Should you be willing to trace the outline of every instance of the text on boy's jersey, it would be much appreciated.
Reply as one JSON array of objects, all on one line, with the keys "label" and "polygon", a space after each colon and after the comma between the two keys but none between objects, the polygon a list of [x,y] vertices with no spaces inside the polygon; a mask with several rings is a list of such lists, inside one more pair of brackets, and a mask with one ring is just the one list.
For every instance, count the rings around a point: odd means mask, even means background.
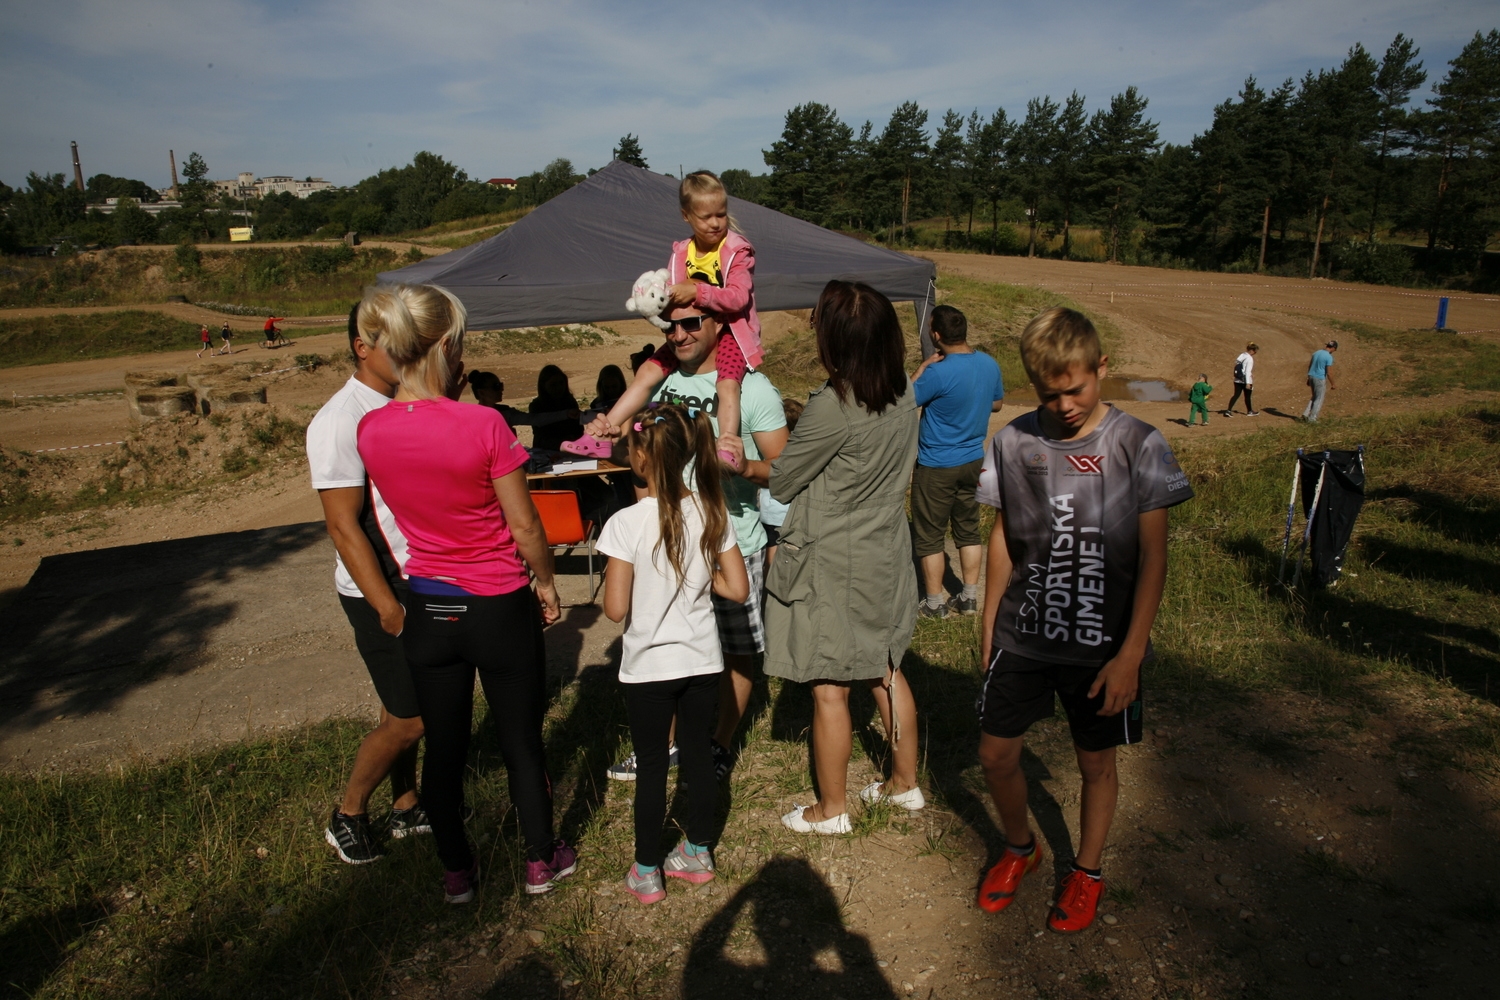
[{"label": "text on boy's jersey", "polygon": [[1130,625],[1139,547],[1139,514],[1191,499],[1192,489],[1160,431],[1112,406],[1094,432],[1075,440],[1054,440],[1041,434],[1037,410],[1022,416],[996,433],[987,451],[976,499],[1004,511],[1013,575],[997,614],[993,638],[995,647],[1038,661],[1099,666],[1114,656]]}]

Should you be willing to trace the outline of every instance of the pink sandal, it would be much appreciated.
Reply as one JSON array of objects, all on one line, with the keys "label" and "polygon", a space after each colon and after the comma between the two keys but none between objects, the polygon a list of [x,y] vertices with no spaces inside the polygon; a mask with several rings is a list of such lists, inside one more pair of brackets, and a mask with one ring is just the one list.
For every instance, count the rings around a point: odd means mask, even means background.
[{"label": "pink sandal", "polygon": [[612,453],[612,446],[610,442],[586,434],[577,440],[564,442],[560,446],[560,450],[567,453],[589,458],[608,459]]},{"label": "pink sandal", "polygon": [[723,463],[738,473],[742,471],[741,467],[737,459],[730,451],[720,449],[717,453],[718,456]]}]

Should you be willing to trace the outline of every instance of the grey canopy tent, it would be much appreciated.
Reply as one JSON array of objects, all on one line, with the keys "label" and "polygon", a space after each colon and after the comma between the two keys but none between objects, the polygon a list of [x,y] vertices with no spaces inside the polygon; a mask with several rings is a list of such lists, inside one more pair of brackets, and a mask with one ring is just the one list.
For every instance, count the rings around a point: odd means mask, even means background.
[{"label": "grey canopy tent", "polygon": [[[624,306],[640,273],[667,265],[671,243],[690,235],[679,211],[678,180],[615,160],[583,182],[543,204],[503,232],[483,242],[379,275],[382,281],[439,284],[463,301],[473,330],[633,318]],[[860,280],[894,300],[914,302],[925,353],[930,352],[927,317],[933,305],[934,263],[869,244],[738,198],[729,198],[730,213],[756,250],[755,291],[759,311],[811,308],[830,279]]]}]

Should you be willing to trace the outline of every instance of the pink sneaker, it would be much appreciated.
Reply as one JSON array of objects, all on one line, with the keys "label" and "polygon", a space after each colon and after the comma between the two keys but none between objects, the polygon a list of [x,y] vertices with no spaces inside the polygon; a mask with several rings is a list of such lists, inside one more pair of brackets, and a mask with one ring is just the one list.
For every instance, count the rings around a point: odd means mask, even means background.
[{"label": "pink sneaker", "polygon": [[720,449],[717,454],[721,461],[736,472],[742,471],[739,463],[734,455],[727,450]]},{"label": "pink sneaker", "polygon": [[610,442],[586,434],[580,438],[573,441],[563,442],[560,446],[561,451],[587,458],[608,459],[612,453],[612,446]]},{"label": "pink sneaker", "polygon": [[554,844],[554,859],[550,862],[527,860],[526,865],[526,878],[525,893],[530,894],[544,894],[556,887],[557,882],[576,872],[577,855],[575,850],[560,839]]}]

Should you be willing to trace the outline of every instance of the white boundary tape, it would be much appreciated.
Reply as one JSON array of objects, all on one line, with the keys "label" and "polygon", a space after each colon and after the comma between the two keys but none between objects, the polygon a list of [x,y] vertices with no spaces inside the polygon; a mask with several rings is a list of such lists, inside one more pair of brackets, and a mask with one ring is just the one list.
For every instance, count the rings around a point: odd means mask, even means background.
[{"label": "white boundary tape", "polygon": [[60,398],[94,396],[107,396],[123,394],[124,390],[77,393],[39,394],[12,394],[13,400],[24,398],[28,399],[35,398]]},{"label": "white boundary tape", "polygon": [[127,443],[122,440],[117,441],[83,445],[67,446],[45,449],[38,449],[32,453],[39,454],[54,452],[121,445]]}]

